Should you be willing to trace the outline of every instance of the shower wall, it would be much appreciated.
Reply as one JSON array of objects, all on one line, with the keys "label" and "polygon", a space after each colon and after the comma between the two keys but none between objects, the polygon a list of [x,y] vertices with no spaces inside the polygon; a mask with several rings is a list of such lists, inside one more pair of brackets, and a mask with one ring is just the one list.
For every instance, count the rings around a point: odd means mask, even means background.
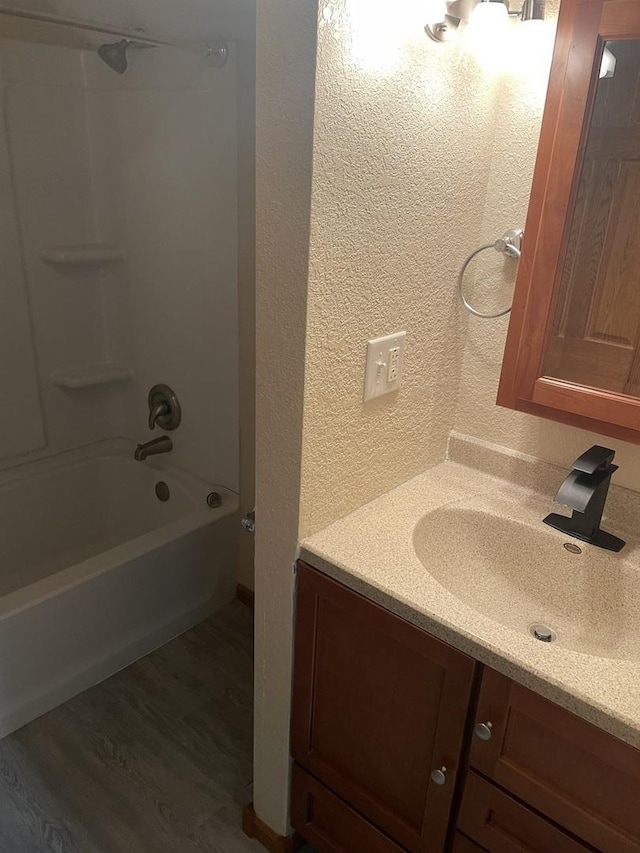
[{"label": "shower wall", "polygon": [[3,408],[11,413],[12,426],[23,440],[19,441],[0,442],[0,464],[5,467],[34,454],[47,455],[124,432],[124,404],[113,387],[74,392],[59,387],[52,378],[59,372],[106,361],[107,347],[100,292],[112,274],[105,269],[60,266],[43,261],[40,254],[49,247],[90,243],[96,240],[91,163],[86,124],[86,94],[83,87],[80,51],[4,41],[1,45],[3,108],[0,139],[3,185],[2,200],[3,219],[2,294],[13,293],[7,311],[3,303],[2,324],[19,331],[22,344],[18,352],[11,338],[0,337],[0,360],[30,403],[10,395]]},{"label": "shower wall", "polygon": [[[0,358],[0,383],[5,399],[3,426],[3,439],[0,445],[0,457],[18,454],[42,446],[45,440],[38,386],[37,375],[19,234],[17,226],[8,141],[2,112],[0,112],[0,256],[2,260],[2,302],[3,308],[0,312],[0,339],[12,355],[12,359]],[[4,91],[0,88],[0,99],[4,99]]]},{"label": "shower wall", "polygon": [[[238,395],[236,133],[235,55],[222,70],[211,67],[203,56],[167,48],[130,50],[128,72],[121,77],[98,61],[95,51],[4,40],[0,44],[4,121],[0,126],[0,218],[2,225],[3,293],[10,301],[10,320],[0,318],[0,357],[3,385],[17,402],[0,448],[0,468],[111,437],[124,436],[138,442],[154,437],[147,427],[147,392],[157,381],[171,385],[183,403],[183,423],[174,434],[173,463],[238,491]],[[94,260],[86,263],[87,246]]]},{"label": "shower wall", "polygon": [[84,74],[90,91],[89,126],[97,185],[105,189],[99,208],[99,230],[126,250],[123,287],[106,304],[107,325],[115,329],[122,358],[133,367],[135,379],[127,388],[129,433],[138,440],[148,440],[146,395],[150,386],[161,381],[173,386],[183,407],[183,422],[174,436],[174,462],[238,490],[238,403],[237,252],[235,70],[233,57],[223,69],[216,69],[201,56],[167,48],[129,51],[130,70],[121,77],[97,60],[95,53],[83,53]]}]

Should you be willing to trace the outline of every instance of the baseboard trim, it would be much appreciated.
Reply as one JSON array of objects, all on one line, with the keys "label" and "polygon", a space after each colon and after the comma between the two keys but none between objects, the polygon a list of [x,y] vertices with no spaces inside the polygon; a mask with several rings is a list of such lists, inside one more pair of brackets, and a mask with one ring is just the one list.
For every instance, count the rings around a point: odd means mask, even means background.
[{"label": "baseboard trim", "polygon": [[253,838],[271,853],[295,853],[305,841],[298,834],[288,837],[279,835],[257,816],[253,807],[253,802],[244,807],[242,817],[242,830],[249,838]]},{"label": "baseboard trim", "polygon": [[238,583],[236,587],[236,596],[239,601],[253,611],[254,609],[254,591],[248,587],[240,583]]}]

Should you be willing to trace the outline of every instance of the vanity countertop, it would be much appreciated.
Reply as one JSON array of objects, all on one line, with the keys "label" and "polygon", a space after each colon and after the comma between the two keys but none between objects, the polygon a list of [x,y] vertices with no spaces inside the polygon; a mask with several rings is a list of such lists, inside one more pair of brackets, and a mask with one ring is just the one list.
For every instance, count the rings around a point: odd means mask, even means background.
[{"label": "vanity countertop", "polygon": [[[428,572],[429,541],[422,545],[422,563],[414,542],[417,526],[426,514],[448,507],[461,507],[487,521],[477,534],[486,546],[494,536],[493,523],[505,517],[534,531],[533,543],[541,528],[558,542],[559,571],[565,573],[571,585],[572,560],[588,559],[593,546],[579,542],[583,554],[571,555],[562,547],[569,537],[542,525],[544,515],[559,508],[551,500],[566,471],[516,454],[497,453],[487,444],[454,437],[450,443],[450,458],[302,541],[300,559],[444,641],[640,749],[640,650],[634,647],[640,613],[627,605],[621,576],[621,560],[625,560],[626,583],[640,584],[640,543],[630,535],[640,506],[639,495],[613,486],[603,526],[628,540],[620,555],[598,551],[597,560],[606,560],[608,596],[602,597],[602,583],[591,583],[588,572],[581,571],[572,601],[587,636],[590,623],[604,637],[609,626],[618,637],[632,624],[623,660],[602,648],[586,654],[563,645],[560,631],[556,642],[547,644],[533,638],[526,623],[506,627],[454,595]],[[519,561],[518,584],[526,586],[526,577],[548,568],[549,550],[526,547],[516,540],[512,544],[513,561]],[[460,573],[470,562],[470,536],[453,536],[447,542],[447,560]],[[535,596],[525,589],[525,602],[531,600],[531,623],[544,619]],[[486,578],[478,577],[479,596],[487,594]]]}]

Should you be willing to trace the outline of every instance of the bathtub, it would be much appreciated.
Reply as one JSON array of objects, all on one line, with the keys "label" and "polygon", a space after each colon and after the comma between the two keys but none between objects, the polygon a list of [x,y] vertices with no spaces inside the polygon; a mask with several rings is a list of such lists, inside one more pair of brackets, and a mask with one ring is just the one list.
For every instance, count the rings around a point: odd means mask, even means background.
[{"label": "bathtub", "polygon": [[[115,440],[0,472],[0,737],[128,665],[189,628],[235,597],[234,565],[238,530],[237,496],[223,487],[211,485],[171,465],[169,455],[135,462],[131,442]],[[210,508],[206,497],[214,491],[222,496],[220,508]],[[168,486],[169,500],[161,501],[155,493],[159,481]]]}]

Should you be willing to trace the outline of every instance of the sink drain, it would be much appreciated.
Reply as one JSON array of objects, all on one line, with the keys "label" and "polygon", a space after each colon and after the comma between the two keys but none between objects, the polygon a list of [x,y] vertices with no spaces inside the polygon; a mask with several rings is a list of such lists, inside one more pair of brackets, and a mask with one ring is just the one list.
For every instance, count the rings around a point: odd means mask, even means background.
[{"label": "sink drain", "polygon": [[556,634],[552,629],[545,625],[540,623],[534,623],[529,628],[531,635],[536,639],[542,642],[549,643],[553,642],[556,638]]},{"label": "sink drain", "polygon": [[574,554],[582,554],[582,549],[577,545],[573,543],[568,542],[563,544],[564,549]]}]

